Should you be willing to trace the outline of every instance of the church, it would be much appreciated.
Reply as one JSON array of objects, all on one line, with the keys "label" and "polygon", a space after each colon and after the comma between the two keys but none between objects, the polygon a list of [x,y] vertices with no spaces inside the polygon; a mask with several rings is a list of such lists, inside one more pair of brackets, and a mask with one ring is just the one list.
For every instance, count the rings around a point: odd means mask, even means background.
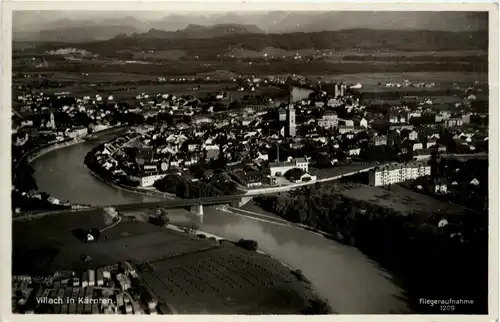
[{"label": "church", "polygon": [[291,137],[296,137],[296,116],[295,111],[292,91],[290,89],[289,103],[287,107],[279,109],[279,119],[280,123],[285,123],[281,130],[280,136]]}]

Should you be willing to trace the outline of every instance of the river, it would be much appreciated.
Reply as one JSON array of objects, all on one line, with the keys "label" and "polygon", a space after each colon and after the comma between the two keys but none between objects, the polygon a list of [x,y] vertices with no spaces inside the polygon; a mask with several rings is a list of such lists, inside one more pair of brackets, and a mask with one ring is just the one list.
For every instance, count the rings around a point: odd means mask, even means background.
[{"label": "river", "polygon": [[[403,290],[394,283],[392,276],[354,247],[346,246],[326,238],[318,234],[287,225],[279,224],[271,220],[260,219],[250,216],[232,214],[206,207],[200,230],[232,240],[243,238],[257,240],[260,249],[292,267],[300,269],[313,284],[314,289],[329,302],[333,310],[342,314],[364,314],[411,313],[403,298]],[[144,202],[158,200],[158,198],[122,191],[111,187],[92,176],[83,164],[84,156],[99,142],[85,142],[48,153],[33,161],[32,165],[35,170],[35,176],[40,191],[44,191],[60,199],[85,204],[101,205]],[[189,214],[183,215],[179,213],[172,221],[187,219]]]}]

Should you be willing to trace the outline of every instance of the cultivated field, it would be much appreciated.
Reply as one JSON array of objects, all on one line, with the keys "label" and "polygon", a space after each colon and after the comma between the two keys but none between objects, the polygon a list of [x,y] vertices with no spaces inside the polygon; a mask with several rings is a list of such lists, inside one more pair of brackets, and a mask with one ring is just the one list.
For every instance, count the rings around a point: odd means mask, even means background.
[{"label": "cultivated field", "polygon": [[258,314],[264,312],[273,312],[277,314],[298,313],[307,306],[307,300],[315,298],[313,294],[304,283],[300,282],[292,275],[288,269],[275,260],[262,254],[243,250],[229,243],[224,243],[222,248],[193,253],[163,261],[153,261],[142,274],[146,281],[156,293],[180,314],[208,313],[213,314]]},{"label": "cultivated field", "polygon": [[405,188],[399,185],[391,185],[390,191],[380,187],[374,187],[368,186],[342,191],[341,194],[347,197],[355,200],[359,200],[372,203],[384,207],[391,208],[403,214],[407,214],[412,211],[435,212],[441,212],[450,215],[463,213],[463,209],[452,204],[443,202],[431,197]]}]

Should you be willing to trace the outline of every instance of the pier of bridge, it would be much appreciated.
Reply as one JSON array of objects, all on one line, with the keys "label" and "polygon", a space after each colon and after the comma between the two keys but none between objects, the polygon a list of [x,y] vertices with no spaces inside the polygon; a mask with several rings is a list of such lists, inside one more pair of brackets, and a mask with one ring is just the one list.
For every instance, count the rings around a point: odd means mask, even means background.
[{"label": "pier of bridge", "polygon": [[202,217],[204,213],[203,210],[203,205],[201,204],[197,204],[199,205],[192,205],[191,208],[191,213],[193,213],[197,215],[198,216]]}]

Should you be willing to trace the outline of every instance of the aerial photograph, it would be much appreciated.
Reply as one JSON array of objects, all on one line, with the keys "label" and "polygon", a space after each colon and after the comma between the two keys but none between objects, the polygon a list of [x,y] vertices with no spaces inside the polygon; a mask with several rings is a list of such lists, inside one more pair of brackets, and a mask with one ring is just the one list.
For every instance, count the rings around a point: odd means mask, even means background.
[{"label": "aerial photograph", "polygon": [[330,314],[453,314],[488,315],[488,311],[489,145],[489,11],[116,11],[26,10],[12,12],[11,191],[12,229],[12,270],[11,305],[13,314],[239,314],[256,315],[281,314],[317,315]]}]

